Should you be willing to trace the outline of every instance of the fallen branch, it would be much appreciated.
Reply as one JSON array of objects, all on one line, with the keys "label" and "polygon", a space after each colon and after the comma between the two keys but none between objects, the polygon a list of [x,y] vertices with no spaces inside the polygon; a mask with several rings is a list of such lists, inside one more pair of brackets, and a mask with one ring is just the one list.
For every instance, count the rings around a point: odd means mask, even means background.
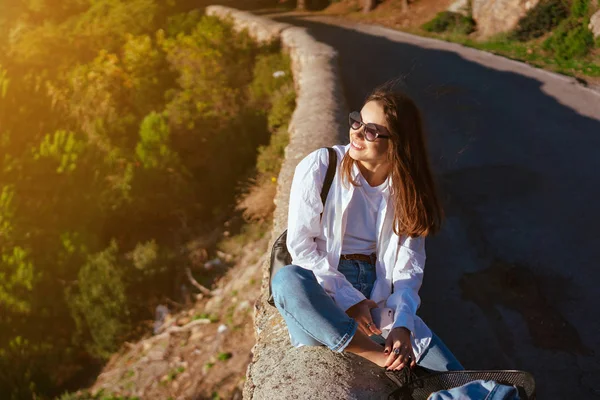
[{"label": "fallen branch", "polygon": [[177,333],[187,331],[196,326],[201,325],[206,325],[211,323],[210,319],[201,318],[196,320],[192,321],[185,325],[180,327],[175,325],[170,326],[165,329],[161,329],[158,334],[149,338],[144,340],[145,343],[151,343],[157,340],[168,337],[172,333]]},{"label": "fallen branch", "polygon": [[193,277],[191,273],[190,267],[186,267],[185,269],[188,279],[192,285],[201,291],[203,295],[211,296],[212,292],[208,289],[197,282]]}]

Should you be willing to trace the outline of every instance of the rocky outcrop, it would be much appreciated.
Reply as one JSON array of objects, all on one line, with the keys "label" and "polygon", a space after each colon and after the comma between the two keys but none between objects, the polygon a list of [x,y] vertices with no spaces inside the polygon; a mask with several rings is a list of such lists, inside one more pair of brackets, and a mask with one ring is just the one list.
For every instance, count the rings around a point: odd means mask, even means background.
[{"label": "rocky outcrop", "polygon": [[471,6],[472,8],[472,16],[477,24],[479,34],[483,37],[488,37],[500,33],[512,31],[516,28],[519,22],[527,13],[539,3],[539,0],[472,0]]},{"label": "rocky outcrop", "polygon": [[592,32],[595,38],[600,38],[600,10],[597,11],[597,12],[593,14],[590,20],[589,28]]},{"label": "rocky outcrop", "polygon": [[[379,367],[357,356],[347,353],[335,353],[325,348],[305,347],[297,349],[291,347],[285,323],[277,311],[266,302],[268,282],[268,266],[265,264],[262,294],[255,304],[255,328],[257,341],[253,349],[253,359],[248,368],[244,394],[245,399],[261,400],[284,399],[352,399],[361,400],[386,399],[394,387]],[[345,102],[339,80],[337,53],[334,49],[313,39],[305,29],[280,24],[243,12],[219,6],[207,7],[207,14],[232,19],[238,29],[247,28],[250,34],[259,40],[279,36],[282,47],[291,57],[297,97],[297,104],[289,126],[290,141],[278,180],[278,188],[272,236],[272,242],[286,226],[289,191],[295,166],[303,157],[316,148],[330,145],[344,141],[347,134]]]},{"label": "rocky outcrop", "polygon": [[470,7],[470,1],[468,0],[456,0],[448,7],[447,11],[456,13],[460,14],[464,16],[468,16],[471,12]]}]

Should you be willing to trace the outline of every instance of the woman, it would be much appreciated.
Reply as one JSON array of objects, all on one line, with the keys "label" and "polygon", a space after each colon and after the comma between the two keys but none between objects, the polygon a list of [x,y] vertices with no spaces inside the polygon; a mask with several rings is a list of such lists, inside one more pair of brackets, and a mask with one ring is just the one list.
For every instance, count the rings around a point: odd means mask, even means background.
[{"label": "woman", "polygon": [[[294,264],[281,269],[272,280],[274,303],[286,321],[292,344],[297,347],[305,345],[326,346],[336,352],[347,351],[357,354],[389,370],[400,370],[406,365],[413,367],[417,364],[438,371],[464,369],[443,343],[416,314],[420,301],[418,292],[422,282],[425,260],[424,237],[439,230],[443,215],[436,193],[428,161],[420,113],[413,101],[403,94],[385,89],[377,89],[367,99],[360,112],[350,113],[349,145],[333,147],[340,160],[324,207],[320,195],[329,160],[327,149],[320,149],[308,155],[296,167],[290,194],[287,243]],[[371,309],[388,307],[394,311],[393,324],[387,336],[373,321]]]}]

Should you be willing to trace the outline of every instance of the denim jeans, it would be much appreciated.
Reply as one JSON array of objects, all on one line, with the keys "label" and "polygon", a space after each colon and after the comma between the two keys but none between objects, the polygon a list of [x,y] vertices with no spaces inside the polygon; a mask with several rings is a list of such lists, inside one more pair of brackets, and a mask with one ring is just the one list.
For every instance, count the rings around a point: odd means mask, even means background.
[{"label": "denim jeans", "polygon": [[[341,309],[319,284],[313,272],[295,265],[289,265],[279,270],[273,278],[272,283],[272,291],[276,307],[285,320],[293,345],[325,346],[333,351],[340,352],[350,343],[357,329],[357,323]],[[338,269],[354,287],[369,298],[376,278],[375,266],[367,262],[354,260],[341,260]],[[426,368],[439,371],[458,370],[464,369],[443,342],[434,334],[430,345],[420,358],[418,364]],[[379,343],[384,342],[383,338],[377,334],[370,338]]]},{"label": "denim jeans", "polygon": [[519,400],[520,398],[517,387],[500,384],[494,381],[475,380],[467,383],[461,386],[446,390],[439,391],[431,394],[428,398],[428,400],[450,400],[473,399],[498,400]]}]

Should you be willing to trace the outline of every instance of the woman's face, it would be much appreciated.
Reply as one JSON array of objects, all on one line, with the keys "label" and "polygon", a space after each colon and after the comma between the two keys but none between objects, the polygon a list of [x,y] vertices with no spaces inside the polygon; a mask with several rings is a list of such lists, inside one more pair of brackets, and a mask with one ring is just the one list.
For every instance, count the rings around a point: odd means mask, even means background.
[{"label": "woman's face", "polygon": [[[351,158],[357,161],[372,164],[383,164],[387,162],[387,154],[390,139],[382,138],[378,137],[372,142],[367,141],[364,134],[365,125],[362,125],[359,129],[355,130],[351,128],[349,132],[350,144],[349,154]],[[370,101],[365,104],[360,112],[363,124],[371,123],[376,125],[380,134],[385,135],[390,135],[387,125],[383,109],[379,103],[375,101]]]}]

